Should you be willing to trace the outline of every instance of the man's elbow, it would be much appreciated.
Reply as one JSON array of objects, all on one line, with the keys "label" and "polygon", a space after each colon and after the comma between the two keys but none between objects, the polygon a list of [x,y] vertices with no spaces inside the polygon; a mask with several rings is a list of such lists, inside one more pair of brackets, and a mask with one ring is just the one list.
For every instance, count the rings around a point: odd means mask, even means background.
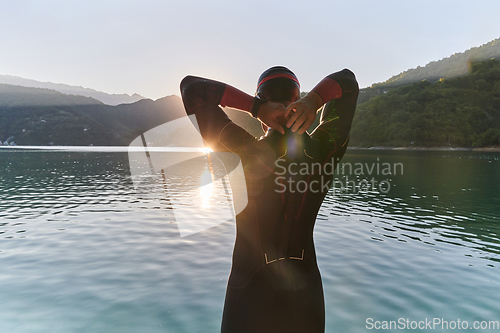
[{"label": "man's elbow", "polygon": [[342,78],[344,85],[349,91],[357,94],[359,91],[359,85],[356,78],[355,74],[350,70],[346,68],[342,70]]},{"label": "man's elbow", "polygon": [[180,85],[180,91],[182,96],[184,97],[185,93],[190,90],[189,88],[192,84],[192,83],[196,81],[197,78],[193,76],[189,75],[185,77],[184,77],[181,82]]}]

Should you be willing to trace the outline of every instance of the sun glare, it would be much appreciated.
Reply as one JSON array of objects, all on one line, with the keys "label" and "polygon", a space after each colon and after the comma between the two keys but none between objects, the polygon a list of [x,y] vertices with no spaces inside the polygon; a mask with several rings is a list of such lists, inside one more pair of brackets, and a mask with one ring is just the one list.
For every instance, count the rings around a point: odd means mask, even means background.
[{"label": "sun glare", "polygon": [[200,151],[204,153],[209,154],[210,152],[214,152],[213,151],[212,149],[208,147],[203,147],[205,148],[200,148]]}]

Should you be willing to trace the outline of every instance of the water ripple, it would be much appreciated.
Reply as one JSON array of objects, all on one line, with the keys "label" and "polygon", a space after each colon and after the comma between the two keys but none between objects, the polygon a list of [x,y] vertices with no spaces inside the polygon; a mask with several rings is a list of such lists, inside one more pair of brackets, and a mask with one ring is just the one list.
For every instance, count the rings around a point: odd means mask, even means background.
[{"label": "water ripple", "polygon": [[[0,278],[2,282],[0,330],[7,332],[98,332],[121,331],[160,332],[218,332],[235,234],[233,220],[201,233],[181,238],[162,183],[157,180],[148,191],[136,192],[131,181],[125,154],[95,153],[42,154],[38,153],[1,153],[0,171]],[[402,317],[419,320],[438,316],[447,319],[492,320],[500,304],[491,292],[499,288],[500,247],[498,186],[490,180],[499,178],[498,158],[483,154],[471,159],[449,153],[438,155],[388,155],[383,158],[404,159],[405,176],[392,178],[393,187],[389,193],[374,191],[329,193],[319,213],[314,237],[324,285],[327,314],[327,331],[362,332],[367,317],[394,320]],[[453,168],[464,170],[478,168],[477,163],[485,170],[459,178]],[[347,157],[345,161],[370,161],[370,153]],[[172,183],[185,180],[172,178]]]}]

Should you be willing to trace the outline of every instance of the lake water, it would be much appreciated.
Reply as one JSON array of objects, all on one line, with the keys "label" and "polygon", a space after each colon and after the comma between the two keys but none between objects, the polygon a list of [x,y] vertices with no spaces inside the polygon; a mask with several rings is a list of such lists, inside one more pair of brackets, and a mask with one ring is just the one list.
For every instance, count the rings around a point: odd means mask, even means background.
[{"label": "lake water", "polygon": [[[235,222],[230,221],[188,237],[180,237],[171,209],[160,185],[147,192],[135,192],[131,178],[126,153],[17,152],[0,150],[0,332],[218,332],[235,234]],[[435,330],[452,332],[453,325],[487,325],[489,321],[500,321],[500,154],[457,151],[394,151],[350,150],[343,160],[346,173],[349,166],[364,165],[363,175],[339,175],[339,181],[359,184],[364,179],[383,184],[372,189],[351,188],[329,193],[318,216],[315,232],[316,248],[325,291],[327,332],[358,332],[375,331],[376,322],[392,321],[413,326],[421,321],[447,321],[434,326]],[[390,174],[381,174],[389,166],[401,166]]]}]

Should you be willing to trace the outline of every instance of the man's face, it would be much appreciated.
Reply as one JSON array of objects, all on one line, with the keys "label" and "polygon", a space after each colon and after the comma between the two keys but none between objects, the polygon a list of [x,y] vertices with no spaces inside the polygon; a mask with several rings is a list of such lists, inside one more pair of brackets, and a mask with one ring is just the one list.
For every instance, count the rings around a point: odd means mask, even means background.
[{"label": "man's face", "polygon": [[286,108],[287,106],[296,101],[300,98],[300,90],[297,88],[292,91],[289,96],[289,100],[284,100],[286,101],[280,100],[273,100],[268,96],[264,96],[269,100],[272,102],[279,103],[283,104]]},{"label": "man's face", "polygon": [[265,96],[268,100],[276,103],[280,103],[286,106],[299,99],[300,95],[300,91],[299,87],[297,83],[289,79],[285,78],[275,78],[263,83],[258,90],[258,94]]},{"label": "man's face", "polygon": [[[296,101],[300,98],[300,92],[298,88],[295,91],[288,95],[290,98],[290,100],[273,100],[264,94],[263,95],[271,102],[283,104],[285,108],[289,106],[292,103]],[[279,123],[284,126],[286,123],[288,119],[284,117],[284,113],[283,115],[277,117],[276,120]],[[289,117],[291,116],[290,114]]]}]

